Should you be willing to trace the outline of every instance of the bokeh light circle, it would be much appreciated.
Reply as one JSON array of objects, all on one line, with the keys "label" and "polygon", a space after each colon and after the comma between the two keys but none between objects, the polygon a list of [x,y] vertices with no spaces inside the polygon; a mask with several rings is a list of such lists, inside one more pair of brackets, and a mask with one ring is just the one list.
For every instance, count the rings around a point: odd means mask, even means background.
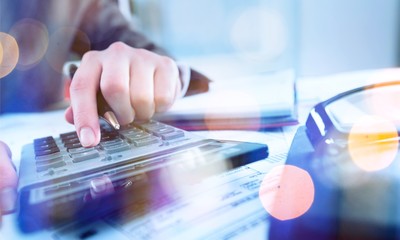
[{"label": "bokeh light circle", "polygon": [[397,124],[400,124],[400,108],[398,107],[400,104],[400,84],[394,85],[383,87],[376,86],[373,90],[369,91],[370,93],[366,98],[366,104],[368,107],[371,114],[380,116],[385,118]]},{"label": "bokeh light circle", "polygon": [[260,186],[259,193],[259,198],[264,209],[272,216],[280,220],[290,220],[302,216],[311,207],[314,200],[315,191],[314,184],[310,175],[304,170],[298,167],[291,165],[283,165],[275,167],[269,172],[265,176]]},{"label": "bokeh light circle", "polygon": [[250,60],[255,61],[270,61],[282,55],[286,49],[288,40],[287,37],[287,28],[282,14],[278,11],[273,9],[259,8],[249,8],[243,11],[237,19],[231,29],[231,41],[233,46],[241,55]]},{"label": "bokeh light circle", "polygon": [[19,49],[20,54],[17,68],[21,70],[29,69],[34,66],[43,59],[48,47],[49,39],[48,32],[46,26],[42,23],[36,20],[27,18],[21,20],[14,24],[9,33],[16,37],[18,43]]},{"label": "bokeh light circle", "polygon": [[2,60],[0,66],[0,78],[4,77],[14,70],[17,64],[19,57],[19,48],[16,39],[10,35],[6,33],[2,32],[0,32],[0,42],[2,46]]},{"label": "bokeh light circle", "polygon": [[83,53],[89,51],[91,46],[89,38],[86,33],[76,28],[68,27],[62,27],[51,33],[50,37],[48,50],[45,57],[51,67],[57,72],[62,73],[64,63],[68,59],[70,59],[70,45],[65,43],[65,39],[71,39],[70,36],[74,36],[74,41],[72,44],[73,51],[83,55]]},{"label": "bokeh light circle", "polygon": [[398,135],[396,126],[393,122],[385,118],[378,116],[365,116],[356,121],[352,127],[348,139],[348,150],[353,162],[361,169],[367,171],[376,171],[381,170],[389,166],[394,160],[397,154],[398,148]]}]

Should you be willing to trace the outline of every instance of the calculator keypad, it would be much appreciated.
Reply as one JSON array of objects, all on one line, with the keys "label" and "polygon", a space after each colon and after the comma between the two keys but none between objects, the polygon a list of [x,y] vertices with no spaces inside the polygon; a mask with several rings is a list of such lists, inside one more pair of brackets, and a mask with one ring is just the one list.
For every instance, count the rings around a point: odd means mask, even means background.
[{"label": "calculator keypad", "polygon": [[45,172],[45,176],[49,175],[45,171],[53,173],[59,169],[65,168],[90,161],[102,161],[119,159],[113,155],[126,151],[133,150],[144,147],[152,146],[157,147],[163,145],[167,146],[170,141],[174,141],[185,138],[185,134],[182,130],[154,121],[139,123],[134,123],[123,126],[120,130],[116,130],[109,125],[105,124],[101,124],[101,137],[99,145],[94,147],[86,148],[81,145],[76,131],[60,134],[59,138],[47,137],[34,140],[34,147],[36,163],[36,170],[39,174]]},{"label": "calculator keypad", "polygon": [[65,166],[66,164],[63,160],[63,158],[60,152],[60,150],[56,143],[54,138],[52,137],[47,137],[43,138],[37,139],[34,142],[34,148],[36,164],[36,170],[37,172],[41,172],[46,171],[53,168],[59,168]]}]

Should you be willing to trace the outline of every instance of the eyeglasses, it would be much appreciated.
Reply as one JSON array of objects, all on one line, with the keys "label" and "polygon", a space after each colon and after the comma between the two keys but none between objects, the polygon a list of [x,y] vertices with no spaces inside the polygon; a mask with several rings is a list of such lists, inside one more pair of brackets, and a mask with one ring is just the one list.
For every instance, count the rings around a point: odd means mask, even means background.
[{"label": "eyeglasses", "polygon": [[400,109],[400,81],[376,84],[351,90],[340,94],[316,105],[311,111],[304,126],[299,127],[294,138],[287,156],[286,164],[296,166],[307,171],[310,175],[314,185],[315,193],[313,202],[309,210],[299,218],[288,221],[276,221],[272,217],[270,238],[282,236],[283,231],[289,238],[302,236],[307,239],[334,239],[338,238],[363,239],[367,238],[399,239],[400,220],[398,216],[399,210],[400,157],[399,149]]},{"label": "eyeglasses", "polygon": [[316,105],[311,111],[306,121],[306,133],[314,149],[323,149],[324,153],[337,154],[352,145],[363,146],[379,143],[398,143],[399,138],[400,120],[400,81],[393,81],[366,86],[358,88],[342,93]]}]

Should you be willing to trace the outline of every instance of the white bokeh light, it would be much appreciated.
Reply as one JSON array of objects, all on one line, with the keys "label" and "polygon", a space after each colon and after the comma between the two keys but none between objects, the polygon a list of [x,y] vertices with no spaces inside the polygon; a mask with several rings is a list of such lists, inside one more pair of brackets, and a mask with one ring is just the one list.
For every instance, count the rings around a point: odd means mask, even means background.
[{"label": "white bokeh light", "polygon": [[231,30],[231,41],[234,47],[239,53],[249,60],[254,61],[271,61],[282,55],[287,47],[287,27],[281,13],[276,10],[268,8],[254,8],[245,9],[235,22]]}]

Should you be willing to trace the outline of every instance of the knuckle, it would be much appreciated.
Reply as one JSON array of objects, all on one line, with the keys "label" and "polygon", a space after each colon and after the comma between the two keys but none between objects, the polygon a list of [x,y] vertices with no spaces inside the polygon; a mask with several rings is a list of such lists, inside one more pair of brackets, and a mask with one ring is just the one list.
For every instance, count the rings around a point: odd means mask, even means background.
[{"label": "knuckle", "polygon": [[100,85],[101,91],[104,97],[108,97],[117,96],[122,94],[123,95],[127,93],[127,88],[120,83],[116,81],[102,81]]},{"label": "knuckle", "polygon": [[142,120],[147,120],[151,119],[152,115],[153,117],[154,111],[149,110],[147,111],[142,111],[138,113],[137,114],[137,119]]},{"label": "knuckle", "polygon": [[135,106],[142,106],[146,107],[150,106],[152,101],[151,101],[150,97],[144,94],[142,94],[136,93],[134,96],[132,101]]},{"label": "knuckle", "polygon": [[126,51],[126,50],[128,46],[124,43],[120,41],[119,41],[112,43],[108,48],[108,50],[119,53],[120,52]]},{"label": "knuckle", "polygon": [[176,63],[173,59],[169,58],[170,57],[161,56],[160,59],[160,65],[168,69],[170,69],[176,71],[178,70]]},{"label": "knuckle", "polygon": [[118,117],[119,123],[123,125],[129,124],[130,123],[134,121],[134,115],[130,113],[129,114],[122,116]]},{"label": "knuckle", "polygon": [[149,51],[145,49],[139,48],[134,48],[133,51],[135,55],[140,56],[147,56],[149,55]]},{"label": "knuckle", "polygon": [[155,111],[155,106],[153,100],[148,97],[149,96],[142,95],[140,96],[135,96],[135,97],[132,102],[133,107],[135,110],[135,114],[137,119],[143,120],[150,119],[153,115]]},{"label": "knuckle", "polygon": [[153,117],[154,111],[154,107],[152,107],[148,108],[146,111],[142,111],[140,114],[139,112],[139,119],[143,120],[147,120],[151,119],[152,115]]},{"label": "knuckle", "polygon": [[162,75],[164,80],[162,81],[170,81],[171,83],[177,79],[179,79],[179,71],[178,67],[176,63],[173,59],[166,57],[161,57],[158,64],[158,68],[157,71],[159,71],[159,74]]},{"label": "knuckle", "polygon": [[172,104],[174,101],[174,97],[172,91],[164,91],[156,96],[155,95],[155,100],[157,108],[159,109],[159,108],[163,109],[167,108],[172,105]]},{"label": "knuckle", "polygon": [[82,62],[91,62],[97,59],[98,57],[99,52],[97,51],[89,51],[85,53],[82,57]]}]

